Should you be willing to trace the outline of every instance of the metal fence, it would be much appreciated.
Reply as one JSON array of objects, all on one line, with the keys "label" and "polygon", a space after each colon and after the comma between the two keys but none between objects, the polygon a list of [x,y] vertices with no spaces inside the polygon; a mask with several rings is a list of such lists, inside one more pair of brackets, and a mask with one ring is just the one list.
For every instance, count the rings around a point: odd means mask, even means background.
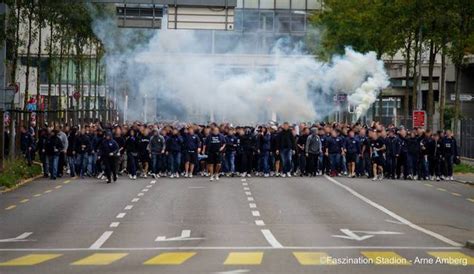
[{"label": "metal fence", "polygon": [[461,120],[460,135],[460,140],[459,145],[460,149],[459,151],[461,156],[464,157],[470,158],[474,158],[474,120],[472,119],[464,119],[466,120]]}]

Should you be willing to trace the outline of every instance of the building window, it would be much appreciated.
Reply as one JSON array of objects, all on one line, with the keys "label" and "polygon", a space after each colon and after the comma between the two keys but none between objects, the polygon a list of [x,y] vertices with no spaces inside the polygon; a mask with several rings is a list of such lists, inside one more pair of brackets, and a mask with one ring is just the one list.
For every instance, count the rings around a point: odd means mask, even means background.
[{"label": "building window", "polygon": [[259,12],[256,10],[245,10],[243,16],[243,30],[247,32],[250,31],[255,31],[259,29]]},{"label": "building window", "polygon": [[294,32],[304,32],[306,29],[306,16],[304,12],[298,13],[298,11],[293,11],[291,17],[291,31]]},{"label": "building window", "polygon": [[276,24],[278,33],[286,33],[290,32],[290,15],[289,11],[276,11],[277,24]]},{"label": "building window", "polygon": [[267,32],[273,32],[274,30],[274,12],[272,11],[264,11],[260,12],[260,30]]},{"label": "building window", "polygon": [[290,9],[290,0],[276,0],[276,9]]}]

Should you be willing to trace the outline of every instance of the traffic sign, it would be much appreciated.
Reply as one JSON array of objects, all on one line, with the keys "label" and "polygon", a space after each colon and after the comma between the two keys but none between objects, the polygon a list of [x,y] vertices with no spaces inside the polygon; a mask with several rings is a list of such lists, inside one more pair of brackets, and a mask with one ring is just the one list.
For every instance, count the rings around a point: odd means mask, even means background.
[{"label": "traffic sign", "polygon": [[413,128],[417,127],[425,127],[426,123],[426,112],[422,110],[414,110],[413,113]]}]

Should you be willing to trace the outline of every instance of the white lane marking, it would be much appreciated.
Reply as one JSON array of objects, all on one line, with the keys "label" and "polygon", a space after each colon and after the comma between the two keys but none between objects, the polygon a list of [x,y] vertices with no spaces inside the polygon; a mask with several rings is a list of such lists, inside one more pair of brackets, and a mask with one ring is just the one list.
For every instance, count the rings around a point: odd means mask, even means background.
[{"label": "white lane marking", "polygon": [[[365,246],[355,245],[353,246],[286,246],[281,249],[290,250],[349,250],[357,249],[390,250],[397,249],[404,250],[462,250],[464,247],[441,246],[443,247],[437,246]],[[152,250],[261,250],[268,250],[273,249],[273,247],[267,246],[236,246],[232,247],[226,246],[177,246],[173,247],[127,247],[105,248],[100,248],[100,250],[106,251],[114,251],[127,250],[131,251]],[[0,252],[15,252],[19,251],[24,252],[61,251],[86,251],[93,248],[0,248]]]},{"label": "white lane marking", "polygon": [[119,226],[120,222],[112,222],[109,227],[114,228]]},{"label": "white lane marking", "polygon": [[404,224],[409,226],[414,229],[433,237],[441,241],[453,246],[459,247],[463,246],[463,245],[445,237],[445,236],[439,234],[419,226],[402,217],[397,214],[378,204],[369,199],[357,192],[351,188],[345,185],[326,175],[324,177],[333,183],[343,188],[359,199],[381,211]]},{"label": "white lane marking", "polygon": [[247,273],[251,271],[248,269],[237,269],[235,270],[226,271],[218,272],[214,272],[212,273],[219,274],[232,274]]},{"label": "white lane marking", "polygon": [[256,208],[257,207],[255,203],[249,203],[249,207],[252,208]]},{"label": "white lane marking", "polygon": [[126,210],[131,210],[133,207],[133,205],[128,205],[123,209]]},{"label": "white lane marking", "polygon": [[264,220],[255,220],[256,225],[259,226],[263,226],[266,224],[262,221]]},{"label": "white lane marking", "polygon": [[248,183],[242,183],[243,186],[248,186]]},{"label": "white lane marking", "polygon": [[28,238],[31,234],[32,236],[33,232],[25,232],[14,238],[1,239],[0,242],[15,242],[30,241],[25,238]]},{"label": "white lane marking", "polygon": [[271,232],[270,230],[266,229],[262,229],[261,231],[267,241],[272,247],[277,248],[281,248],[283,247],[274,236]]},{"label": "white lane marking", "polygon": [[254,201],[254,198],[252,197],[248,197],[247,200],[250,201]]},{"label": "white lane marking", "polygon": [[252,195],[251,192],[247,191],[245,193],[247,196],[251,196]]},{"label": "white lane marking", "polygon": [[113,231],[106,231],[88,248],[91,249],[97,249],[101,248],[101,247],[108,239],[111,235],[112,235]]},{"label": "white lane marking", "polygon": [[255,217],[259,217],[260,216],[260,212],[258,211],[252,211],[252,215]]},{"label": "white lane marking", "polygon": [[121,213],[120,213],[115,217],[118,218],[122,218],[127,214],[123,212]]},{"label": "white lane marking", "polygon": [[149,183],[154,184],[157,182],[154,180],[153,180]]},{"label": "white lane marking", "polygon": [[146,188],[141,190],[143,191],[141,192],[146,192],[150,190]]},{"label": "white lane marking", "polygon": [[249,191],[251,189],[248,187],[244,187],[244,189],[243,187],[244,191]]},{"label": "white lane marking", "polygon": [[187,188],[191,189],[202,189],[206,187],[203,186],[191,186]]},{"label": "white lane marking", "polygon": [[150,188],[152,187],[152,185],[148,185],[145,187]]},{"label": "white lane marking", "polygon": [[131,202],[138,202],[140,198],[135,198],[131,200],[133,201]]},{"label": "white lane marking", "polygon": [[246,179],[241,179],[242,182],[246,182]]},{"label": "white lane marking", "polygon": [[143,193],[138,193],[137,196],[143,196],[145,194]]}]

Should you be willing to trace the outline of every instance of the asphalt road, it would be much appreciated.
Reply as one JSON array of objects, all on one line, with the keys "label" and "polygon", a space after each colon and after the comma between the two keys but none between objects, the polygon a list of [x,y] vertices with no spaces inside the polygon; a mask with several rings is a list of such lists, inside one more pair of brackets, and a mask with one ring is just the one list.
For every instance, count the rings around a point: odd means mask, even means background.
[{"label": "asphalt road", "polygon": [[332,178],[321,176],[314,178],[222,178],[217,182],[210,182],[207,178],[179,179],[141,179],[134,181],[122,178],[116,183],[108,185],[95,179],[81,179],[37,180],[14,191],[0,194],[0,273],[245,273],[474,273],[474,251],[463,247],[467,240],[474,240],[474,187],[452,182],[391,181],[375,182],[365,179]]}]

